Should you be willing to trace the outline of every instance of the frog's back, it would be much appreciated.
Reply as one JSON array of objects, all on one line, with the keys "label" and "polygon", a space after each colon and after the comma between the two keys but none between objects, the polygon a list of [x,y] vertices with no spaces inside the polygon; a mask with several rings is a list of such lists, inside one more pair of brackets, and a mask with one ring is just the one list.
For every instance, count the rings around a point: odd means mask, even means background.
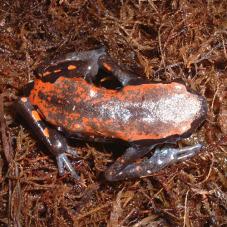
[{"label": "frog's back", "polygon": [[101,88],[97,87],[81,78],[68,78],[60,77],[53,83],[49,83],[38,80],[35,83],[34,88],[30,95],[31,102],[36,105],[47,121],[56,126],[60,127],[71,134],[78,133],[90,136],[110,138],[115,138],[127,141],[150,140],[158,140],[175,136],[180,136],[191,132],[199,126],[205,118],[206,112],[206,105],[203,97],[188,91],[184,85],[174,82],[167,84],[159,83],[124,86],[120,91]]}]

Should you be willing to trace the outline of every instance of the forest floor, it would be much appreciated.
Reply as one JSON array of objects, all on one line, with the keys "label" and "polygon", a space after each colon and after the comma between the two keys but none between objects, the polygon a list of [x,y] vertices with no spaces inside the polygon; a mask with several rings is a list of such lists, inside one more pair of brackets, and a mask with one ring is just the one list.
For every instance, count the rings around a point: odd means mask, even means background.
[{"label": "forest floor", "polygon": [[[227,79],[227,1],[222,0],[206,1],[178,0],[154,1],[146,0],[92,0],[2,0],[0,7],[0,123],[1,130],[0,157],[0,226],[148,226],[227,226]],[[31,134],[29,128],[15,112],[14,104],[23,86],[35,78],[34,70],[47,59],[52,59],[71,51],[80,51],[93,49],[105,45],[110,55],[122,66],[153,81],[165,82],[180,79],[189,87],[206,97],[209,109],[207,118],[203,125],[189,138],[179,142],[178,147],[202,142],[205,146],[197,156],[185,162],[173,165],[148,177],[134,180],[111,183],[104,180],[103,173],[123,151],[120,146],[98,145],[76,142],[75,147],[81,157],[81,161],[73,157],[69,157],[85,185],[81,186],[66,173],[63,177],[59,176],[55,160],[47,151]]]}]

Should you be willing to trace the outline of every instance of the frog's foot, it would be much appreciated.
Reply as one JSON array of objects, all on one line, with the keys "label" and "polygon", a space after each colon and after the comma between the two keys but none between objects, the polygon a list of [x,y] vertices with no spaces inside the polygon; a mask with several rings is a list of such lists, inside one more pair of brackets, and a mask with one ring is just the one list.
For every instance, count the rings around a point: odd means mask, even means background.
[{"label": "frog's foot", "polygon": [[66,153],[67,153],[75,157],[79,157],[75,151],[72,147],[68,146],[67,142],[65,138],[60,132],[46,124],[42,119],[42,117],[36,110],[27,97],[21,97],[18,101],[17,105],[16,106],[17,110],[29,123],[34,131],[35,135],[39,138],[52,154],[56,157],[60,175],[64,175],[64,169],[67,169],[75,179],[78,179],[79,177],[73,168],[71,164],[66,155]]},{"label": "frog's foot", "polygon": [[60,176],[63,176],[64,174],[65,168],[71,175],[71,176],[77,180],[79,179],[79,175],[77,174],[70,161],[66,155],[66,153],[68,153],[74,156],[74,157],[78,157],[77,153],[74,151],[68,146],[67,152],[63,153],[57,155],[56,157],[59,173]]},{"label": "frog's foot", "polygon": [[146,154],[146,150],[138,150],[131,148],[128,149],[124,155],[120,158],[107,170],[106,175],[107,180],[112,181],[116,181],[135,178],[143,177],[148,176],[155,172],[159,171],[165,167],[170,165],[179,161],[183,161],[197,154],[200,150],[202,146],[201,144],[197,144],[192,146],[188,146],[180,149],[165,147],[161,149],[157,148],[151,158],[140,163],[131,163],[134,161],[140,156],[141,157]]},{"label": "frog's foot", "polygon": [[161,149],[157,148],[155,151],[153,156],[149,159],[149,163],[151,164],[152,168],[152,172],[156,172],[169,165],[180,161],[183,161],[195,155],[201,150],[202,146],[201,144],[195,144],[197,145],[189,146],[180,149],[175,148],[165,147]]}]

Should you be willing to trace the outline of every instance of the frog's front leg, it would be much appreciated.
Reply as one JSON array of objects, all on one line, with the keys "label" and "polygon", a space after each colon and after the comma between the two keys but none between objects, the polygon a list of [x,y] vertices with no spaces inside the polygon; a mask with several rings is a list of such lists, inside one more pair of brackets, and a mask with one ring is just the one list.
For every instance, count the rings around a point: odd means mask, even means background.
[{"label": "frog's front leg", "polygon": [[106,72],[110,73],[120,82],[122,86],[131,85],[137,85],[141,84],[148,83],[148,80],[139,76],[138,75],[123,69],[114,61],[113,60],[108,54],[103,54],[105,55],[100,56],[98,63],[99,63],[99,67],[100,67],[106,71]]},{"label": "frog's front leg", "polygon": [[35,109],[32,105],[27,97],[21,97],[18,101],[16,105],[16,108],[18,112],[29,124],[33,130],[35,134],[46,146],[49,150],[56,158],[60,175],[64,175],[64,169],[67,169],[74,178],[77,179],[79,178],[78,174],[75,171],[66,155],[66,153],[68,153],[76,157],[78,157],[76,153],[71,147],[67,145],[66,139],[55,129],[48,126],[43,122],[40,115]]},{"label": "frog's front leg", "polygon": [[[106,175],[107,180],[111,181],[115,181],[136,178],[148,176],[155,172],[159,171],[165,167],[176,162],[185,160],[193,156],[199,152],[202,146],[201,144],[197,144],[192,146],[188,146],[181,149],[177,149],[168,147],[160,149],[158,147],[151,158],[140,163],[130,163],[134,161],[139,157],[143,157],[147,152],[144,149],[141,151],[134,148],[129,148],[124,155],[120,158],[107,170]],[[147,147],[148,152],[152,147]]]}]

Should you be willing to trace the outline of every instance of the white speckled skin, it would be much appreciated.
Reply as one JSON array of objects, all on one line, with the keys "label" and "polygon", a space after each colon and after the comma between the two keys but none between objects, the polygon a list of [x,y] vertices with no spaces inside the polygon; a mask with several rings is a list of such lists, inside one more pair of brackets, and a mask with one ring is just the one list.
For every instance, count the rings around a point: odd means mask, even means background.
[{"label": "white speckled skin", "polygon": [[[73,134],[80,133],[93,136],[120,139],[128,142],[142,140],[158,140],[174,136],[180,136],[190,130],[194,122],[198,121],[193,127],[196,129],[200,124],[206,113],[206,106],[204,106],[204,99],[199,95],[189,92],[183,84],[174,82],[169,84],[158,83],[156,84],[129,85],[124,87],[120,90],[112,90],[96,87],[80,78],[73,79],[69,78],[59,79],[56,82],[48,86],[49,90],[45,90],[45,86],[40,81],[36,88],[42,91],[39,92],[35,91],[31,96],[32,103],[38,106],[45,118],[54,125],[59,126]],[[81,89],[85,95],[81,98]],[[43,98],[39,96],[42,93]],[[67,99],[67,107],[65,105],[66,101]],[[72,91],[74,92],[72,97]]]}]

